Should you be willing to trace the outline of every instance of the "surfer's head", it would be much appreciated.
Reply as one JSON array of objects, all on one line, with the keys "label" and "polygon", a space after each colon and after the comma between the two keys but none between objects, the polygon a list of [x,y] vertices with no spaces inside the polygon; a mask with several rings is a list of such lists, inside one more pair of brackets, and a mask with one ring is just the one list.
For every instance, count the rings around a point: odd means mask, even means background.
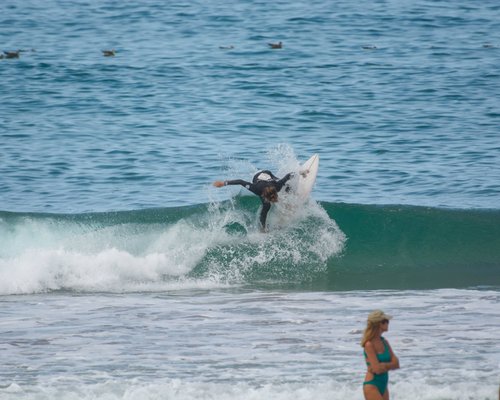
[{"label": "surfer's head", "polygon": [[263,188],[262,196],[264,199],[265,200],[269,202],[274,203],[278,201],[278,193],[275,187],[271,186],[270,186]]}]

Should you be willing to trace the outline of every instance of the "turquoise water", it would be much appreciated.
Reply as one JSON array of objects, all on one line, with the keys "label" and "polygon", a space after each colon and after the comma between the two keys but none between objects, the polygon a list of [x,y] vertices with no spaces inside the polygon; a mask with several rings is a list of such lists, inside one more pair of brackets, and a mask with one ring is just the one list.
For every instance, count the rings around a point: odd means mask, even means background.
[{"label": "turquoise water", "polygon": [[[500,283],[500,72],[500,6],[494,1],[417,1],[327,2],[196,1],[188,2],[78,0],[73,2],[3,0],[0,5],[0,51],[22,50],[17,58],[0,58],[0,341],[0,399],[24,399],[361,399],[365,366],[359,341],[368,313],[378,307],[395,316],[387,336],[403,368],[390,373],[391,398],[419,400],[497,399],[498,393],[498,334]],[[259,200],[240,187],[213,188],[215,179],[249,179],[263,167],[282,177],[316,152],[320,157],[320,168],[311,200],[293,213],[278,205],[271,210],[267,235],[258,230]],[[104,49],[116,49],[115,57],[103,57]],[[282,49],[271,49],[267,44],[282,41]]]},{"label": "turquoise water", "polygon": [[258,198],[240,196],[234,203],[226,202],[211,207],[199,206],[102,213],[68,214],[0,213],[0,236],[4,238],[0,255],[3,277],[0,287],[0,294],[19,294],[56,290],[113,291],[147,289],[169,290],[177,285],[198,287],[204,283],[234,286],[248,286],[260,289],[331,290],[468,288],[473,287],[500,286],[500,212],[491,210],[453,210],[408,206],[376,206],[324,203],[307,205],[298,219],[276,227],[275,214],[269,218],[270,232],[262,236],[257,225]]}]

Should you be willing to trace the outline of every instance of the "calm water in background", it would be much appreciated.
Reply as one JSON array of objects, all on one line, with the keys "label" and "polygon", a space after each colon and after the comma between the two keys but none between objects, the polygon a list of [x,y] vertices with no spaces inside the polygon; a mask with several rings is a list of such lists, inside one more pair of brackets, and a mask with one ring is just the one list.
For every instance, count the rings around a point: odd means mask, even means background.
[{"label": "calm water in background", "polygon": [[[1,96],[0,117],[0,399],[98,398],[153,399],[360,399],[364,364],[358,343],[367,313],[377,306],[395,315],[388,337],[401,360],[402,369],[391,374],[392,399],[497,399],[500,358],[498,348],[500,255],[495,248],[500,192],[500,7],[495,0],[476,3],[461,1],[291,2],[227,1],[207,2],[24,1],[4,0],[0,5],[0,50],[24,49],[19,59],[0,59]],[[236,192],[208,187],[216,178],[250,178],[257,168],[270,168],[282,175],[313,153],[320,153],[320,169],[313,197],[324,205],[310,205],[302,222],[268,236],[267,242],[251,231],[259,203],[218,205]],[[361,273],[384,272],[382,281],[369,291],[349,290],[357,284],[332,285],[336,275],[344,283],[345,274],[334,267],[357,258]],[[392,255],[392,209],[358,208],[354,205],[384,204],[433,207],[425,221],[420,211],[402,209],[403,219],[395,226],[402,231],[407,218],[418,226],[395,244],[398,255]],[[369,259],[360,249],[374,222],[383,228],[384,245],[376,254],[385,264],[361,266]],[[478,280],[494,286],[463,287],[471,271],[453,272],[460,256],[477,270]],[[363,213],[365,220],[333,221],[339,201]],[[415,288],[405,275],[405,261],[418,266],[420,248],[427,256]],[[462,217],[466,222],[449,247],[436,236],[418,236],[422,230],[454,233]],[[330,281],[326,291],[308,281],[322,280],[326,270]],[[104,58],[100,50],[116,48],[116,57]],[[269,50],[267,42],[284,43],[281,50]],[[458,209],[452,218],[439,209]],[[125,214],[91,214],[120,210]],[[481,213],[471,222],[469,211]],[[400,279],[389,281],[393,270]],[[311,223],[319,229],[310,235]],[[477,237],[487,245],[473,244]]]},{"label": "calm water in background", "polygon": [[[497,208],[500,189],[499,101],[500,11],[496,0],[475,4],[465,1],[382,1],[365,3],[312,1],[308,2],[128,2],[49,2],[5,0],[1,7],[1,41],[4,50],[26,49],[19,60],[1,60],[0,69],[2,82],[1,127],[1,208],[5,210],[70,212],[174,206],[207,202],[204,186],[222,173],[233,158],[251,164],[234,172],[250,176],[255,168],[274,167],[265,151],[286,142],[302,161],[316,151],[322,158],[315,198],[322,200],[367,203],[399,203],[437,206]],[[101,49],[116,48],[115,58],[102,58]],[[266,43],[283,41],[284,49],[270,51]]]}]

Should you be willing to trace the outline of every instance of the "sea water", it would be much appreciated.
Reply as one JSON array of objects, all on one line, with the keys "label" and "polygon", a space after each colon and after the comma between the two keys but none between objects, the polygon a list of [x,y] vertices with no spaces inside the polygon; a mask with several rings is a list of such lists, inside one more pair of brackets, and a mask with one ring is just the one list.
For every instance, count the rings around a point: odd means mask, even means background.
[{"label": "sea water", "polygon": [[495,399],[498,374],[498,343],[499,295],[497,290],[364,291],[332,292],[208,288],[202,289],[125,293],[48,293],[44,295],[9,296],[2,298],[2,398],[43,399],[103,398],[108,399],[134,398],[163,399],[362,399],[361,384],[365,367],[359,340],[367,314],[375,304],[395,314],[387,337],[400,358],[401,370],[391,373],[391,391],[395,399]]},{"label": "sea water", "polygon": [[[0,351],[0,399],[362,399],[362,384],[366,367],[359,343],[368,313],[377,307],[394,316],[386,336],[400,360],[401,370],[390,372],[391,399],[434,400],[497,399],[499,386],[500,266],[500,73],[500,8],[496,2],[434,1],[313,2],[207,1],[180,2],[52,1],[45,2],[6,0],[0,4],[1,51],[22,50],[17,58],[0,58]],[[217,179],[250,179],[259,168],[271,169],[278,177],[295,170],[314,152],[320,155],[320,169],[311,200],[291,214],[272,208],[267,235],[258,232],[259,200],[240,187],[213,188],[210,183]],[[103,57],[104,49],[116,49],[115,57]],[[267,44],[282,41],[283,49],[271,49]]]}]

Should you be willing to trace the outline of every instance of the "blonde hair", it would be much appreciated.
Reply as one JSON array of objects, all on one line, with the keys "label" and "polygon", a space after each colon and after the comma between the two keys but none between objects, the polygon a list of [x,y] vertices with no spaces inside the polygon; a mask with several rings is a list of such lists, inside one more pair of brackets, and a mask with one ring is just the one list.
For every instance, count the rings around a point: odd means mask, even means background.
[{"label": "blonde hair", "polygon": [[381,322],[372,322],[368,321],[367,326],[364,331],[363,336],[361,342],[361,348],[365,346],[366,342],[370,341],[375,338],[378,334],[380,327]]},{"label": "blonde hair", "polygon": [[392,319],[392,316],[386,314],[381,310],[374,310],[368,315],[366,328],[365,328],[361,342],[361,347],[365,346],[366,342],[370,341],[376,337],[379,333],[382,321]]}]

